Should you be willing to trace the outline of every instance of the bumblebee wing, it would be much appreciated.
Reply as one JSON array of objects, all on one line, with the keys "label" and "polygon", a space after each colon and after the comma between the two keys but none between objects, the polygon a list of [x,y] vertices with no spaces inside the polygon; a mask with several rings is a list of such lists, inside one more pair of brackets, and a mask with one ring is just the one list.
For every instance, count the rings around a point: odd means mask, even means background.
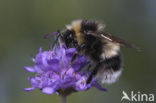
[{"label": "bumblebee wing", "polygon": [[140,48],[132,44],[127,41],[120,38],[114,36],[108,33],[102,32],[95,33],[91,32],[87,33],[95,36],[102,37],[102,38],[111,42],[119,43],[119,44],[129,48],[132,48],[137,50],[140,51]]},{"label": "bumblebee wing", "polygon": [[120,44],[129,48],[131,48],[139,50],[139,47],[135,46],[137,45],[132,44],[127,41],[122,39],[109,34],[110,33],[101,33],[100,35],[104,38],[112,42],[115,42]]}]

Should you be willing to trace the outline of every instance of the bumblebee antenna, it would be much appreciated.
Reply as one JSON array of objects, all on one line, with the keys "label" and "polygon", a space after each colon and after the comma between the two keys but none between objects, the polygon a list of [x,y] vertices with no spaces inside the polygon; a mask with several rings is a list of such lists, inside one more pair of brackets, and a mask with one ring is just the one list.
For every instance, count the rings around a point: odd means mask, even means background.
[{"label": "bumblebee antenna", "polygon": [[61,34],[59,30],[55,40],[54,41],[51,47],[52,50],[56,44],[57,44],[58,40],[61,35]]},{"label": "bumblebee antenna", "polygon": [[[56,32],[54,32],[50,34],[51,33],[46,34],[44,37],[44,39],[48,39],[50,43],[50,49],[53,50],[54,46],[57,44],[58,40],[61,35],[59,30]],[[51,39],[49,37],[52,35],[57,35],[56,38],[53,43],[51,43]]]}]

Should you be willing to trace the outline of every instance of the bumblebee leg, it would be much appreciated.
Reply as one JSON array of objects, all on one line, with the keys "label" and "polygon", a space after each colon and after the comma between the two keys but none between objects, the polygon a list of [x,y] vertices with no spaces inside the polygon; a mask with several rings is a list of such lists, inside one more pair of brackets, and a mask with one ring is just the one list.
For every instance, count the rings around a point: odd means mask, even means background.
[{"label": "bumblebee leg", "polygon": [[56,44],[57,44],[58,40],[61,35],[60,33],[59,33],[56,38],[51,47],[52,50]]},{"label": "bumblebee leg", "polygon": [[72,58],[69,65],[68,66],[66,71],[65,72],[65,76],[67,72],[73,63],[75,59],[76,61],[76,58],[78,54],[76,52],[72,57]]},{"label": "bumblebee leg", "polygon": [[76,59],[78,55],[78,51],[79,53],[82,49],[83,51],[83,49],[85,45],[84,43],[82,44],[75,49],[77,50],[75,54],[74,52],[74,55],[73,55],[69,65],[67,69],[71,68],[70,67]]},{"label": "bumblebee leg", "polygon": [[93,70],[89,76],[87,80],[87,84],[88,84],[92,81],[93,77],[97,74],[98,70],[102,63],[103,62],[99,62],[94,68]]},{"label": "bumblebee leg", "polygon": [[68,68],[71,66],[76,59],[78,54],[76,53],[73,55]]},{"label": "bumblebee leg", "polygon": [[83,42],[81,45],[76,48],[77,52],[79,52],[84,49],[85,45]]},{"label": "bumblebee leg", "polygon": [[77,51],[73,56],[70,63],[72,66],[72,64],[76,58],[78,54],[77,52],[80,52],[82,49],[83,51],[83,49],[85,45],[84,43],[82,44],[76,48]]},{"label": "bumblebee leg", "polygon": [[88,65],[88,66],[86,70],[88,71],[91,67],[93,65],[89,64]]}]

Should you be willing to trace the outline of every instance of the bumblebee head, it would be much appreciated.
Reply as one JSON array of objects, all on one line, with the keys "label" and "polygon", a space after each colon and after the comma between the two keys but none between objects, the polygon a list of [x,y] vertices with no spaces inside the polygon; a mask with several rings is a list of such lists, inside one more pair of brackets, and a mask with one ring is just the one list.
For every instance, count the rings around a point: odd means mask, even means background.
[{"label": "bumblebee head", "polygon": [[76,48],[78,44],[76,39],[75,32],[76,31],[72,30],[67,29],[62,31],[61,41],[64,43],[65,43],[66,47],[69,48]]},{"label": "bumblebee head", "polygon": [[99,23],[98,21],[92,20],[75,20],[70,23],[72,24],[66,25],[66,26],[64,30],[62,32],[62,37],[61,37],[63,44],[64,42],[68,49],[69,48],[74,48],[78,46],[79,45],[80,45],[85,42],[84,38],[85,32],[91,31],[92,32],[100,31],[104,28],[103,24]]}]

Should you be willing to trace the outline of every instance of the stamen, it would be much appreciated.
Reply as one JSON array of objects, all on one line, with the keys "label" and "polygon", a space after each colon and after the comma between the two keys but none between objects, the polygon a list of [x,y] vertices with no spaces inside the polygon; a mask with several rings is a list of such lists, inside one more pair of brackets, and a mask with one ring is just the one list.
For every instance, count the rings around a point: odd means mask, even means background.
[{"label": "stamen", "polygon": [[48,52],[48,59],[52,59],[52,51],[50,49]]},{"label": "stamen", "polygon": [[72,75],[73,76],[75,76],[75,72],[73,70]]},{"label": "stamen", "polygon": [[84,83],[86,82],[84,76],[82,79],[82,84],[86,84]]}]

